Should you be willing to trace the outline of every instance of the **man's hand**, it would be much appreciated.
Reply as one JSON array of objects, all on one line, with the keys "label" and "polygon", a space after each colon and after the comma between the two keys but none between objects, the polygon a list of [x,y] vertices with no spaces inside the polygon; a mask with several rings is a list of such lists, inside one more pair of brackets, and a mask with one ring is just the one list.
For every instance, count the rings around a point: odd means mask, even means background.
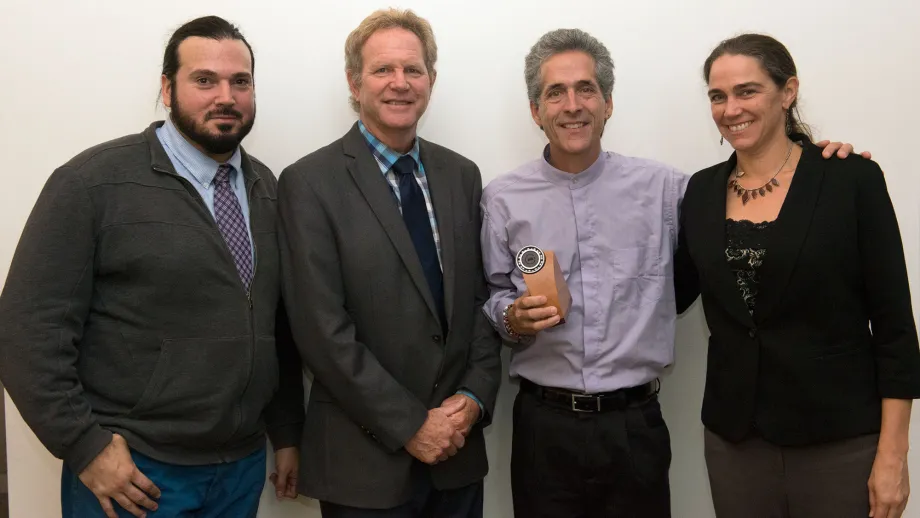
[{"label": "man's hand", "polygon": [[414,457],[423,462],[432,465],[445,460],[457,453],[458,449],[463,447],[465,440],[463,436],[452,423],[449,416],[459,412],[464,402],[458,399],[448,404],[428,411],[428,417],[412,439],[405,445],[405,449]]},{"label": "man's hand", "polygon": [[113,434],[113,438],[109,445],[79,474],[79,479],[98,499],[103,510],[108,518],[118,518],[112,503],[113,499],[125,510],[138,517],[146,517],[146,513],[141,507],[151,511],[156,511],[159,505],[151,499],[158,499],[161,494],[159,489],[143,474],[138,469],[132,459],[125,439],[118,434]]},{"label": "man's hand", "polygon": [[[854,152],[854,148],[850,143],[832,142],[828,140],[823,140],[815,144],[819,147],[824,148],[822,154],[824,158],[830,158],[836,152],[838,157],[842,159],[847,157],[850,154]],[[871,159],[871,154],[868,150],[860,153],[861,156],[867,159]]]},{"label": "man's hand", "polygon": [[553,306],[543,307],[547,302],[547,297],[542,295],[530,296],[525,295],[516,299],[508,311],[509,323],[513,331],[521,335],[534,335],[539,331],[557,325],[562,318],[557,314],[557,309]]},{"label": "man's hand", "polygon": [[299,449],[296,447],[279,448],[275,453],[275,469],[269,478],[275,487],[277,498],[282,499],[283,498],[296,499],[298,495],[297,490],[297,483],[299,471]]},{"label": "man's hand", "polygon": [[[480,408],[477,402],[465,394],[455,394],[444,401],[441,406],[442,409],[447,408],[452,412],[448,416],[455,429],[459,431],[465,438],[468,435],[473,425],[478,422],[480,415]],[[459,400],[462,404],[458,408],[456,404]]]}]

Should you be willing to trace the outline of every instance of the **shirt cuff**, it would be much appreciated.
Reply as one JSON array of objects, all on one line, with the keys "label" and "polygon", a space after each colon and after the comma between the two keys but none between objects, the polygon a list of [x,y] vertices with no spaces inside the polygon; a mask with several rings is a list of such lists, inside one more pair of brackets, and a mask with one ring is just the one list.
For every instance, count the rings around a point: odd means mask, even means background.
[{"label": "shirt cuff", "polygon": [[503,316],[505,308],[515,300],[513,297],[506,302],[503,301],[499,306],[497,315],[492,315],[484,306],[483,311],[495,330],[499,333],[503,343],[512,347],[517,345],[528,346],[532,344],[535,337],[532,335],[519,335],[516,337],[511,336],[505,326]]},{"label": "shirt cuff", "polygon": [[484,406],[481,402],[478,397],[468,390],[461,389],[456,392],[456,394],[461,394],[466,396],[472,399],[479,406],[480,412],[479,419],[478,417],[477,423],[483,420],[485,412]]},{"label": "shirt cuff", "polygon": [[303,423],[299,422],[284,425],[267,427],[266,431],[274,451],[285,448],[292,447],[299,447],[302,439],[302,433]]},{"label": "shirt cuff", "polygon": [[113,433],[103,428],[97,424],[94,424],[86,431],[79,438],[69,449],[63,456],[63,460],[68,466],[74,474],[81,474],[87,467],[113,440]]}]

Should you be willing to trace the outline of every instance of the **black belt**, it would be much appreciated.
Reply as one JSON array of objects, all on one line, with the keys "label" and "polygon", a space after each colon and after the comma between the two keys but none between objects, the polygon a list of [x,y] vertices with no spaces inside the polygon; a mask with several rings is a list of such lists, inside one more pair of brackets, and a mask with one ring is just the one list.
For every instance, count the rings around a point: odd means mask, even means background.
[{"label": "black belt", "polygon": [[624,409],[632,404],[646,402],[658,393],[654,387],[655,382],[651,382],[638,386],[621,389],[615,391],[595,394],[586,394],[565,389],[541,386],[521,377],[520,390],[534,395],[542,400],[555,406],[579,413],[597,413]]}]

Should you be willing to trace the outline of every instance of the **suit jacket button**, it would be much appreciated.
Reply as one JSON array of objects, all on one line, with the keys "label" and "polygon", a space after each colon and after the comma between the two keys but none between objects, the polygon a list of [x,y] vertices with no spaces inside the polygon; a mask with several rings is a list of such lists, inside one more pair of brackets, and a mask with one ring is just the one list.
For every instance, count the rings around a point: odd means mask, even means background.
[{"label": "suit jacket button", "polygon": [[432,341],[435,343],[440,343],[441,339],[441,336],[439,335],[433,335],[432,337]]},{"label": "suit jacket button", "polygon": [[749,337],[751,338],[755,338],[757,333],[756,328],[753,328],[749,330]]}]

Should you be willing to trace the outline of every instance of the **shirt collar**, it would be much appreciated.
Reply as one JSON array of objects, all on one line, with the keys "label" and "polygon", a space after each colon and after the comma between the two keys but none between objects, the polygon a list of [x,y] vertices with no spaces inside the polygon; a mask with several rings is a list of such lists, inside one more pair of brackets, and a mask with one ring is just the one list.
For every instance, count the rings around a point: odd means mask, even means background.
[{"label": "shirt collar", "polygon": [[566,185],[573,189],[580,188],[590,184],[600,176],[605,168],[608,154],[602,150],[595,162],[586,169],[578,173],[571,173],[560,170],[551,165],[549,161],[550,157],[550,146],[547,144],[543,151],[541,167],[545,177],[551,182],[562,185]]},{"label": "shirt collar", "polygon": [[[181,134],[172,122],[171,117],[167,117],[163,127],[166,145],[180,164],[203,186],[209,187],[213,181],[220,163],[219,163],[196,148]],[[241,155],[240,148],[238,145],[233,154],[227,162],[233,169],[231,176],[234,171],[241,172]]]},{"label": "shirt collar", "polygon": [[381,170],[382,174],[386,175],[391,169],[393,165],[402,155],[409,155],[414,159],[417,166],[417,170],[424,176],[424,169],[421,162],[419,140],[416,136],[412,147],[408,153],[400,153],[390,148],[371,133],[366,127],[360,119],[358,122],[359,129],[367,144],[376,159]]}]

